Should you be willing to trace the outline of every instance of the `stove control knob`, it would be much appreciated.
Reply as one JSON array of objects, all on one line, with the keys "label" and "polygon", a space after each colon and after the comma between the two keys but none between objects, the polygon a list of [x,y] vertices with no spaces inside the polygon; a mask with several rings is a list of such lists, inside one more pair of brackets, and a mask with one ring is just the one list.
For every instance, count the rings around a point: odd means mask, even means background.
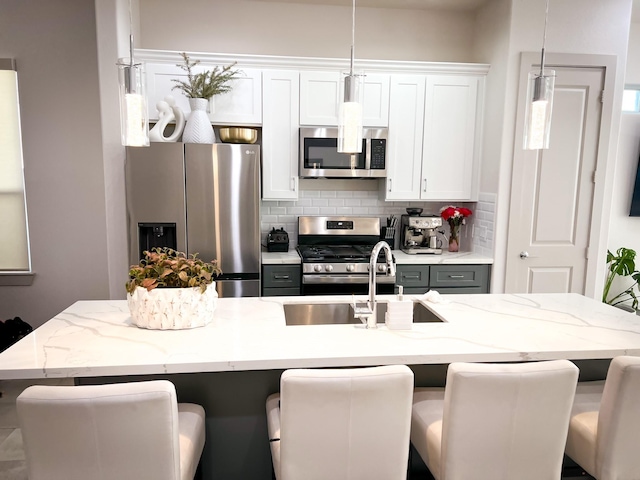
[{"label": "stove control knob", "polygon": [[317,272],[321,272],[322,270],[322,266],[320,265],[315,265],[314,267],[314,271]]},{"label": "stove control knob", "polygon": [[353,264],[348,264],[346,268],[348,272],[352,272],[355,271],[355,265]]},{"label": "stove control knob", "polygon": [[327,272],[331,272],[333,270],[333,266],[331,265],[327,265],[326,264],[325,269]]},{"label": "stove control knob", "polygon": [[386,271],[386,267],[385,264],[379,264],[377,268],[378,271],[380,272],[384,272]]}]

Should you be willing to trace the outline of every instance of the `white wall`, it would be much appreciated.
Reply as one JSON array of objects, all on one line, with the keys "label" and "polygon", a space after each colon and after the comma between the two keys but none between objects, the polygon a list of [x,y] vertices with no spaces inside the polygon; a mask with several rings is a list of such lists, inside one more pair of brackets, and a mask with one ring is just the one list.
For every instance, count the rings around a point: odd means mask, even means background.
[{"label": "white wall", "polygon": [[[565,0],[550,3],[546,48],[549,53],[617,55],[617,74],[613,96],[614,105],[620,105],[623,85],[623,74],[626,62],[631,6],[631,0]],[[509,204],[514,145],[515,117],[517,97],[518,76],[521,52],[535,52],[541,50],[545,0],[513,0],[505,102],[505,119],[503,127],[502,152],[498,197],[497,219],[507,219],[509,214]],[[598,165],[600,182],[596,186],[596,200],[593,213],[594,221],[602,221],[600,232],[590,243],[605,247],[607,243],[607,230],[617,147],[617,138],[620,126],[620,109],[614,109],[609,134],[612,140],[609,144],[606,165]],[[492,272],[492,292],[504,292],[504,271],[506,263],[506,244],[509,226],[498,220],[496,224],[495,263]],[[603,261],[607,248],[598,250],[596,281],[590,288],[598,290],[604,274]],[[587,294],[594,294],[587,287]]]},{"label": "white wall", "polygon": [[491,65],[486,82],[484,127],[484,137],[482,157],[481,180],[480,191],[494,193],[498,192],[498,183],[503,144],[502,140],[505,117],[505,91],[507,87],[507,75],[510,33],[511,8],[511,0],[494,0],[479,11],[476,21],[476,40],[474,44],[474,60],[480,63],[486,63]]},{"label": "white wall", "polygon": [[[142,48],[220,53],[233,53],[348,58],[350,54],[351,36],[351,7],[244,0],[140,0]],[[474,19],[473,13],[456,13],[436,11],[387,9],[356,7],[356,58],[373,59],[472,62]]]},{"label": "white wall", "polygon": [[24,157],[25,180],[34,282],[31,286],[0,286],[0,320],[18,316],[35,327],[47,320],[77,300],[108,298],[108,287],[105,224],[105,182],[102,161],[98,77],[94,4],[85,0],[0,0],[0,57],[12,57],[16,59],[18,74]]},{"label": "white wall", "polygon": [[[636,173],[640,156],[640,113],[622,113],[621,126],[611,206],[611,216],[609,231],[608,249],[613,252],[621,247],[631,248],[640,254],[640,217],[629,217],[629,211]],[[625,84],[640,85],[640,23],[632,23],[631,28]],[[636,268],[640,270],[640,256],[636,260]]]},{"label": "white wall", "polygon": [[[625,79],[627,84],[640,85],[640,22],[635,22],[631,24],[631,28],[629,42],[629,49],[627,59],[627,67]],[[640,11],[636,15],[640,17]]]}]

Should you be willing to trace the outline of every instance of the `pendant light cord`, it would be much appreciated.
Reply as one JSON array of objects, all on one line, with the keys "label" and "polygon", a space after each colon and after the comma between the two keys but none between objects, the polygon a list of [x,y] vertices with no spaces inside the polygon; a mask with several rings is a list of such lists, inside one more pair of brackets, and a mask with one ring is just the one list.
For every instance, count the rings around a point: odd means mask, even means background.
[{"label": "pendant light cord", "polygon": [[134,44],[133,33],[132,24],[133,26],[132,17],[132,4],[131,0],[129,0],[128,4],[129,8],[129,19],[130,33],[129,37],[130,49],[130,67],[133,67],[133,54]]},{"label": "pendant light cord", "polygon": [[545,17],[543,33],[543,38],[541,54],[541,65],[540,74],[541,78],[544,74],[545,58],[545,48],[546,40],[547,26],[548,16],[549,4],[549,0],[546,0],[545,13]]},{"label": "pendant light cord", "polygon": [[350,72],[350,76],[353,76],[353,71],[355,52],[355,18],[356,4],[356,0],[353,0],[352,7],[352,38],[351,49]]}]

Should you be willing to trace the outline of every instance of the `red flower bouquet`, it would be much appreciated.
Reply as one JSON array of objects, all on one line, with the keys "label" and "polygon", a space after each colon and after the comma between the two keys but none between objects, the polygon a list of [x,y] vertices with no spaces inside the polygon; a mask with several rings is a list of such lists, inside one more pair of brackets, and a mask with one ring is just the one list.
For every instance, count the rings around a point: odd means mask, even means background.
[{"label": "red flower bouquet", "polygon": [[459,235],[460,225],[463,224],[465,218],[472,215],[472,211],[469,208],[452,206],[451,205],[441,208],[440,213],[441,217],[448,222],[450,227],[449,248],[449,252],[457,252],[459,249]]}]

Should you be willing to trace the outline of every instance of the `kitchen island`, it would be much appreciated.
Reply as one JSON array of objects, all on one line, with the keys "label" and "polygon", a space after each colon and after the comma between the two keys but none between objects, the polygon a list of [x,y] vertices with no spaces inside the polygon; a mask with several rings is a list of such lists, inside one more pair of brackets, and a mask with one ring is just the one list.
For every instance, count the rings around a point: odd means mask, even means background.
[{"label": "kitchen island", "polygon": [[442,384],[447,364],[454,361],[510,362],[565,358],[576,361],[607,360],[619,355],[640,355],[640,317],[576,294],[538,294],[533,295],[443,295],[440,303],[430,303],[417,296],[412,298],[424,304],[442,322],[416,323],[411,330],[389,330],[382,323],[377,329],[367,330],[361,324],[286,326],[283,305],[289,303],[323,303],[348,302],[350,297],[285,297],[220,299],[212,322],[207,326],[191,330],[169,331],[144,330],[132,325],[126,301],[84,301],[75,303],[0,355],[0,379],[54,378],[72,377],[79,383],[95,383],[150,378],[168,378],[176,384],[180,400],[201,403],[207,411],[207,443],[203,457],[203,478],[270,478],[270,460],[263,404],[267,395],[276,391],[282,370],[290,368],[349,367],[408,363],[415,371],[417,385]]}]

